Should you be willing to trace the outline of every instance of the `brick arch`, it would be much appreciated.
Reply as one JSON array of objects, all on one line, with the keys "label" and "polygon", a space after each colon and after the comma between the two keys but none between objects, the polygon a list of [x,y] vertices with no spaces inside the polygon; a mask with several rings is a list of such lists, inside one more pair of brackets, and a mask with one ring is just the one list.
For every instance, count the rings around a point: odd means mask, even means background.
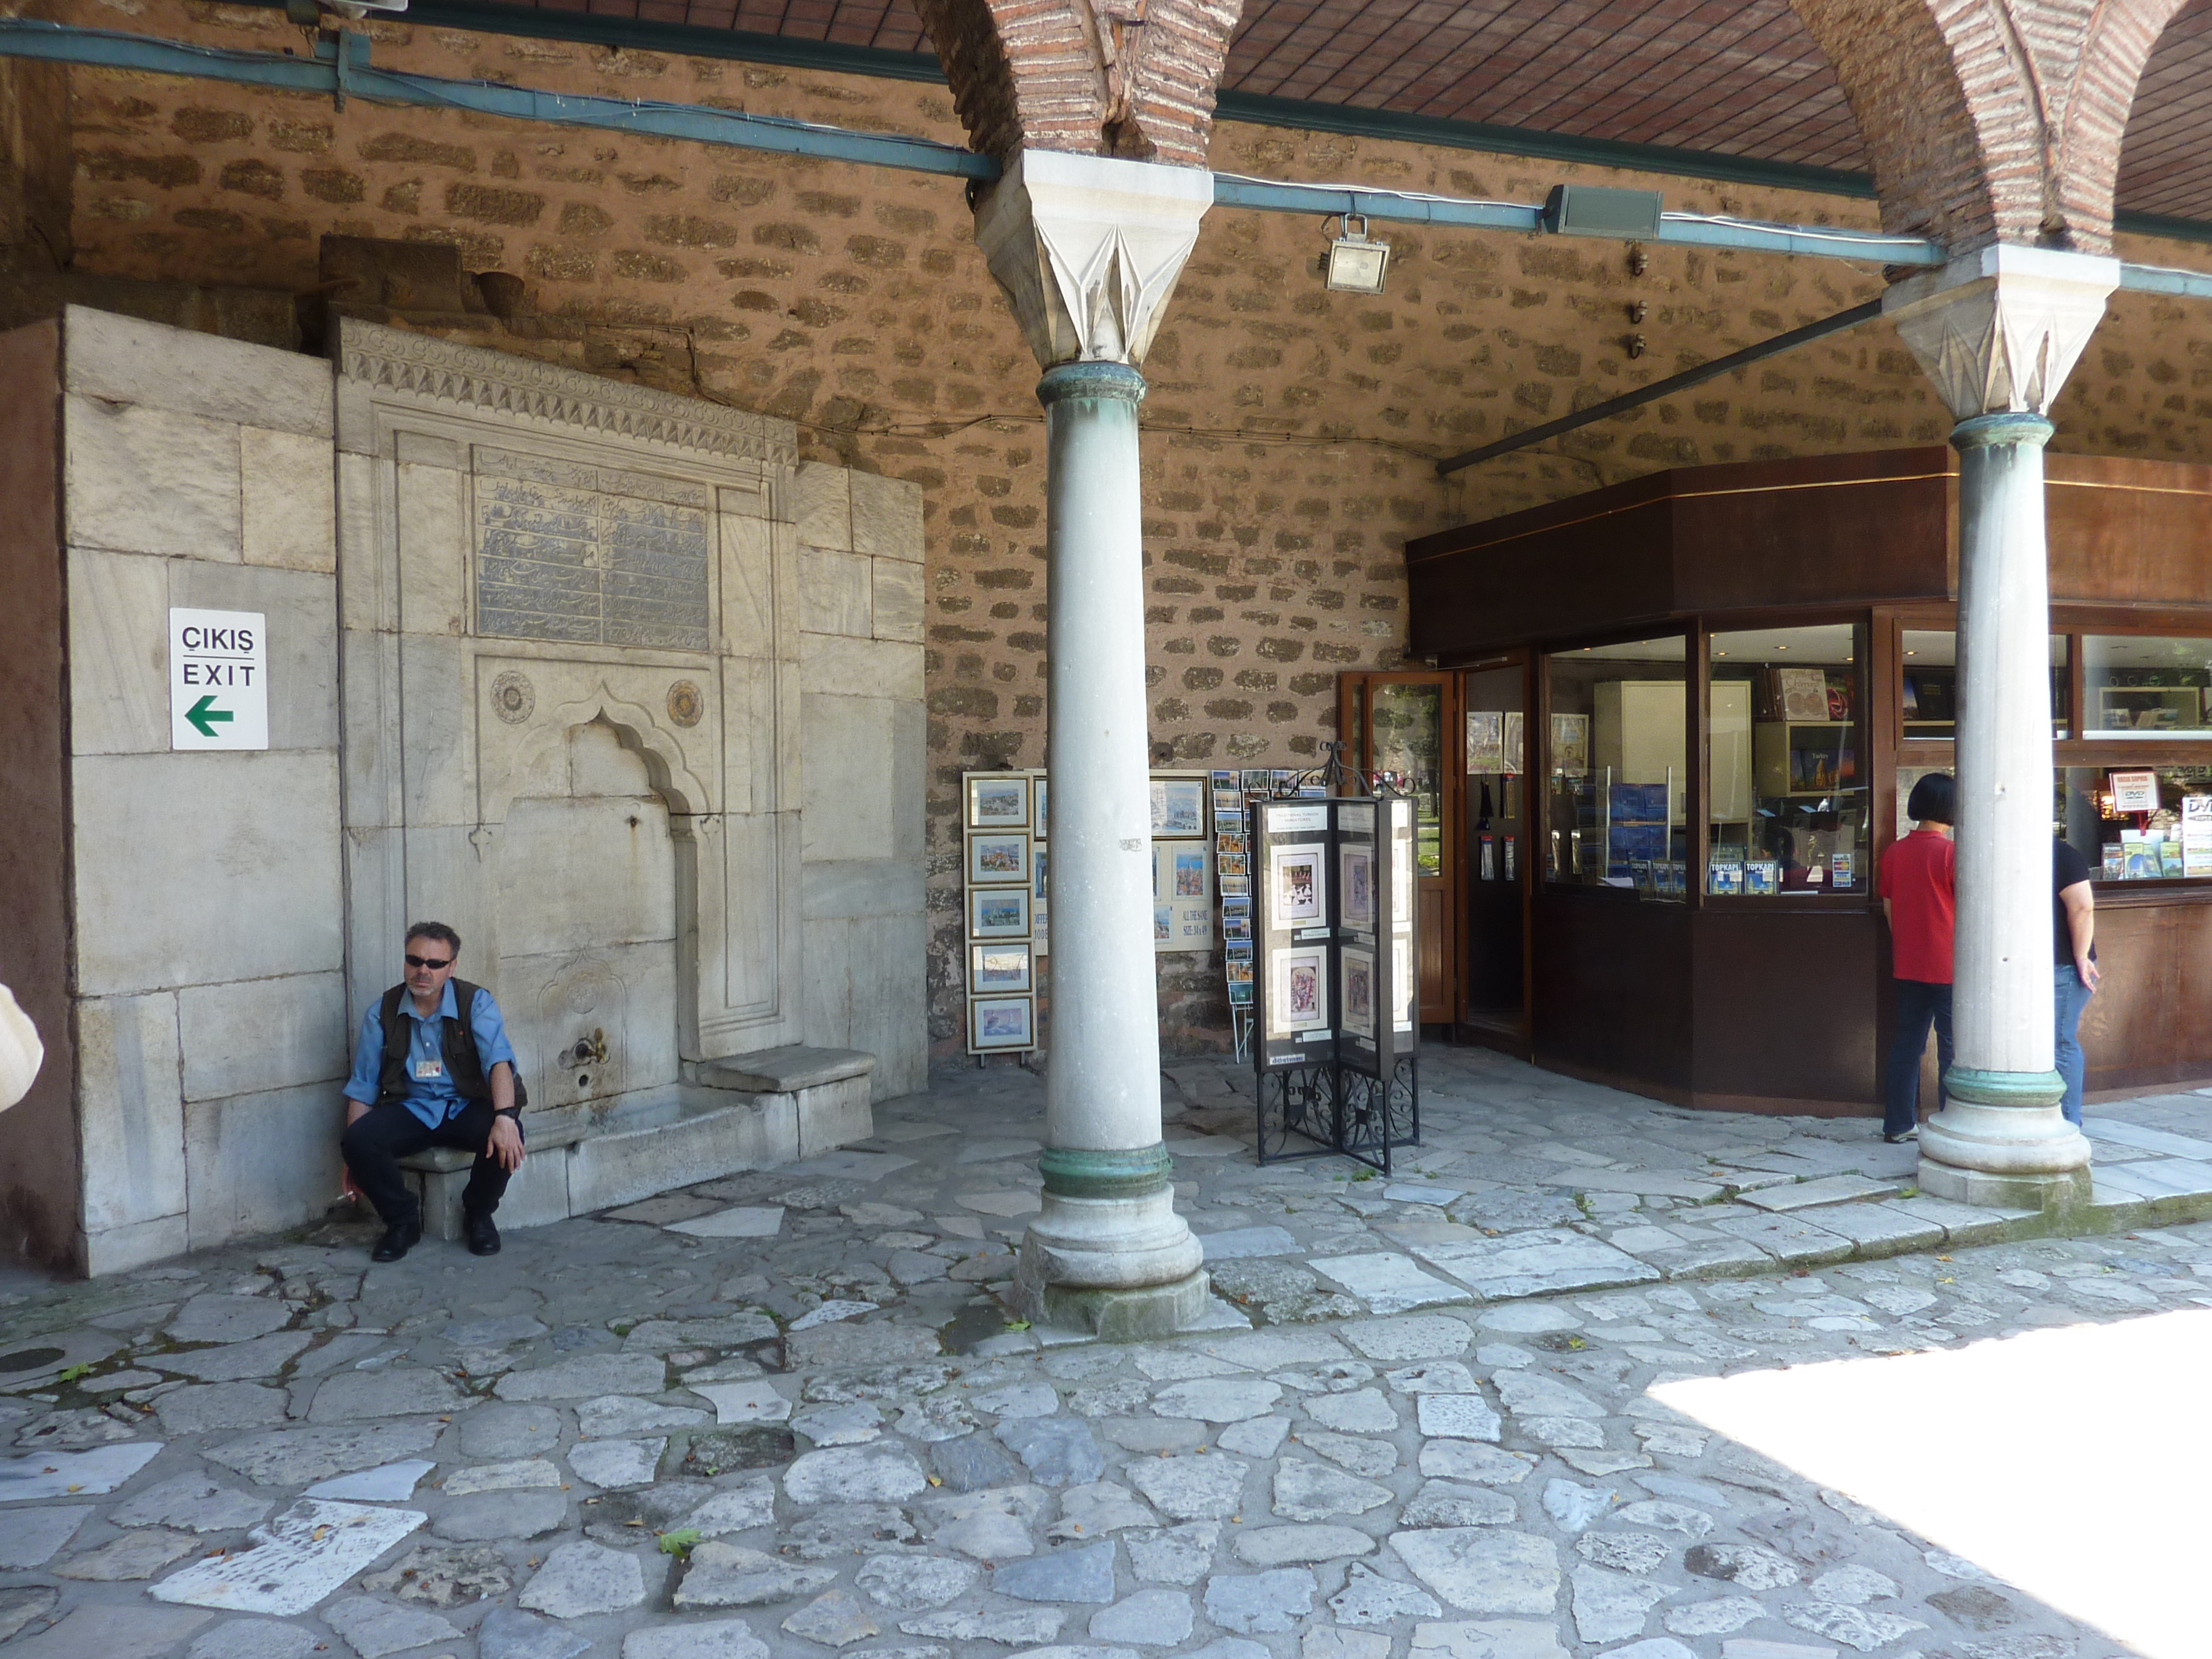
[{"label": "brick arch", "polygon": [[1204,167],[1217,88],[1240,0],[915,0],[954,92],[955,105],[975,149],[1006,159],[1024,147]]},{"label": "brick arch", "polygon": [[1960,254],[1996,241],[2110,253],[2113,194],[2124,131],[2139,76],[2158,37],[2183,0],[1790,0],[1837,71],[1869,149],[1886,229],[1933,237]]}]

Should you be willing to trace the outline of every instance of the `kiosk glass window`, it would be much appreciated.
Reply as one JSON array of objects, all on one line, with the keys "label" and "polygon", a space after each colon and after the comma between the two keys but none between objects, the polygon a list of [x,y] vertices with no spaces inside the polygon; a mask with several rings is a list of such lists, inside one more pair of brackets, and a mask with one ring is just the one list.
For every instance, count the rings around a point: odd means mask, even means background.
[{"label": "kiosk glass window", "polygon": [[2130,740],[2212,738],[2212,639],[2088,635],[2082,639],[2083,692],[2087,738]]},{"label": "kiosk glass window", "polygon": [[[1904,629],[1901,635],[1899,686],[1903,740],[1908,743],[1923,740],[1953,741],[1956,735],[1957,706],[1956,633],[1951,629]],[[2054,737],[2066,737],[2070,723],[2067,635],[2051,635],[2049,641]],[[2095,692],[2087,694],[2094,709]]]},{"label": "kiosk glass window", "polygon": [[2088,863],[2094,882],[2132,882],[2212,878],[2212,754],[2204,764],[2136,765],[2118,760],[2105,764],[2056,768],[2053,832],[2073,845]]},{"label": "kiosk glass window", "polygon": [[1864,895],[1869,887],[1870,768],[1866,743],[1861,632],[1852,623],[1740,630],[1711,635],[1707,727],[1708,894],[1771,897],[1783,893]]},{"label": "kiosk glass window", "polygon": [[1686,813],[1687,720],[1685,639],[1678,635],[1558,653],[1545,659],[1550,720],[1545,738],[1544,820],[1540,836],[1545,878],[1550,884],[1626,890],[1646,899],[1680,901],[1686,897],[1689,834]]},{"label": "kiosk glass window", "polygon": [[1442,872],[1443,687],[1435,684],[1407,684],[1382,681],[1372,684],[1372,769],[1398,775],[1415,802],[1416,860],[1419,875],[1435,878]]}]

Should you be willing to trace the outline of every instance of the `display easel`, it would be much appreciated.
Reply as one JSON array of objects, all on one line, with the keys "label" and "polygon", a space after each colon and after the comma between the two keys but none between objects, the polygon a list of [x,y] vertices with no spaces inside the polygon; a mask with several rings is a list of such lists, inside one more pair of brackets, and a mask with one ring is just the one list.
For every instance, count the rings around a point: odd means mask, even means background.
[{"label": "display easel", "polygon": [[[1255,799],[1249,807],[1255,991],[1252,1051],[1256,1076],[1257,1153],[1261,1163],[1342,1154],[1389,1175],[1394,1147],[1419,1144],[1418,1052],[1419,1027],[1413,803],[1377,776],[1372,795]],[[1325,774],[1332,782],[1346,776],[1334,753]]]}]

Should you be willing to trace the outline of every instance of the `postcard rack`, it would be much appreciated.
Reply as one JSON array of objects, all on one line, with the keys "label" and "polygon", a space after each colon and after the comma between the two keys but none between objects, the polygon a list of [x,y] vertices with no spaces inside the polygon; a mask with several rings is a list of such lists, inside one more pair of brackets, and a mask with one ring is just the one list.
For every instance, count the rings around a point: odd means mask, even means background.
[{"label": "postcard rack", "polygon": [[1342,1154],[1389,1174],[1393,1148],[1419,1143],[1419,983],[1415,930],[1413,802],[1383,792],[1374,796],[1253,800],[1249,811],[1255,976],[1257,1151],[1261,1163]]}]

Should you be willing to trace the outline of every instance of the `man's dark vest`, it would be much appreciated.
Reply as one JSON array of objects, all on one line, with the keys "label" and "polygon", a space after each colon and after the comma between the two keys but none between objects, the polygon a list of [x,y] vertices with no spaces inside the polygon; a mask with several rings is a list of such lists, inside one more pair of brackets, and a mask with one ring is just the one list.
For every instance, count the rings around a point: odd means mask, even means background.
[{"label": "man's dark vest", "polygon": [[[491,1091],[479,1054],[471,1018],[479,988],[457,977],[450,981],[459,1016],[442,1019],[441,1047],[446,1074],[462,1100],[489,1099]],[[404,982],[389,989],[382,1000],[380,1018],[383,1039],[379,1104],[404,1101],[410,1094],[409,1065],[410,1038],[402,1003],[411,993]],[[519,1109],[526,1103],[526,1092],[517,1071],[514,1103]]]}]

